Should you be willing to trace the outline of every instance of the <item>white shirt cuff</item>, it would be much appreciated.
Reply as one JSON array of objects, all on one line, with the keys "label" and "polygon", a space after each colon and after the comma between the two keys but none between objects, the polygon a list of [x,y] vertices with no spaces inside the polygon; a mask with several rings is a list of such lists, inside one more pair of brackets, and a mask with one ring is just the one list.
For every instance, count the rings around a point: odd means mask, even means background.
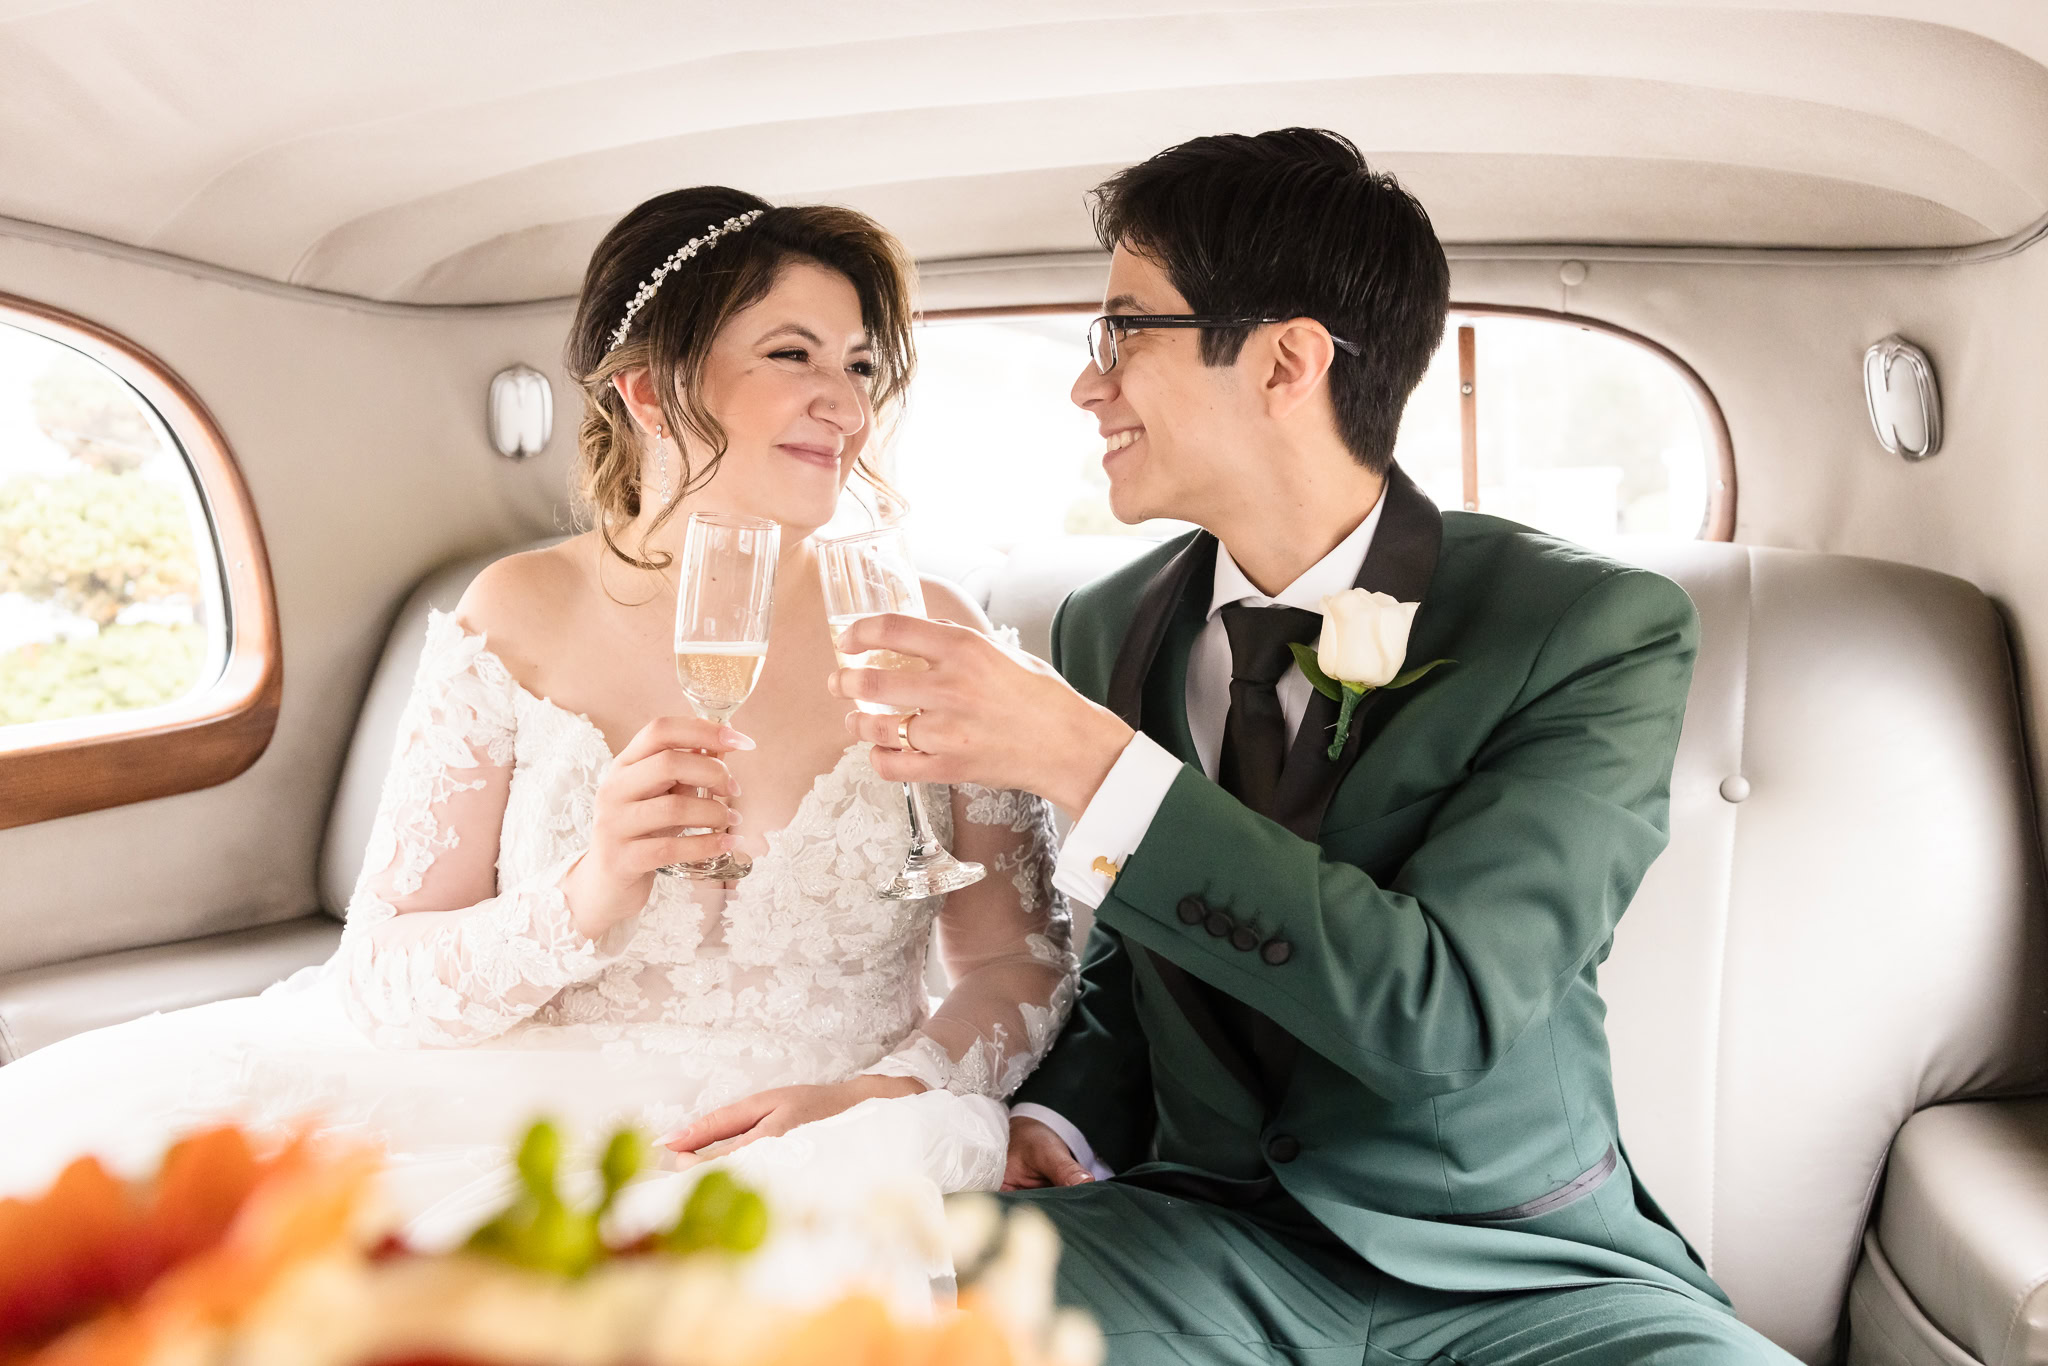
[{"label": "white shirt cuff", "polygon": [[1115,1173],[1096,1157],[1091,1146],[1075,1127],[1059,1113],[1039,1104],[1026,1102],[1010,1106],[1010,1114],[1014,1117],[1035,1119],[1050,1128],[1066,1143],[1077,1162],[1095,1181],[1111,1180]]},{"label": "white shirt cuff", "polygon": [[1145,734],[1138,733],[1130,740],[1092,799],[1077,819],[1061,849],[1053,874],[1054,887],[1070,898],[1096,908],[1108,894],[1117,870],[1139,846],[1182,767],[1182,762]]}]

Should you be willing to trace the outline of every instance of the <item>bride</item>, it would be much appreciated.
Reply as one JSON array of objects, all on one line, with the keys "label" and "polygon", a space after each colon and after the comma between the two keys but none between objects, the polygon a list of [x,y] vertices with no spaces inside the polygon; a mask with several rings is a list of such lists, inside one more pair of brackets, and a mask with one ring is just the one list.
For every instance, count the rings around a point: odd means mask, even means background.
[{"label": "bride", "polygon": [[[912,367],[908,266],[898,244],[868,218],[840,208],[775,206],[728,188],[673,191],[636,207],[607,234],[590,261],[565,358],[585,397],[578,477],[593,529],[553,547],[503,558],[480,574],[453,615],[434,615],[340,946],[331,960],[257,996],[150,1017],[60,1042],[0,1070],[0,1195],[37,1187],[80,1151],[147,1166],[174,1131],[222,1118],[279,1126],[308,1113],[386,1144],[401,1213],[463,1215],[493,1198],[508,1142],[533,1114],[553,1113],[586,1137],[622,1121],[659,1135],[687,1161],[720,1155],[876,1099],[913,1097],[848,1115],[829,1130],[840,1160],[915,1166],[946,1190],[998,1184],[1006,1129],[997,1100],[1028,1074],[1065,1018],[1076,980],[1065,906],[1051,884],[1051,814],[1038,797],[962,786],[929,794],[939,837],[990,875],[944,898],[894,903],[874,894],[909,844],[900,788],[877,777],[824,681],[834,666],[811,537],[832,516],[850,474],[876,480],[864,459],[877,422],[903,394]],[[688,715],[673,671],[671,634],[685,509],[768,517],[783,527],[770,648],[758,687],[727,729]],[[752,875],[725,885],[657,874],[657,867],[731,848],[753,857]],[[934,926],[954,986],[934,1011],[923,989],[927,939]],[[943,583],[924,586],[932,615],[987,627],[977,608]]]}]

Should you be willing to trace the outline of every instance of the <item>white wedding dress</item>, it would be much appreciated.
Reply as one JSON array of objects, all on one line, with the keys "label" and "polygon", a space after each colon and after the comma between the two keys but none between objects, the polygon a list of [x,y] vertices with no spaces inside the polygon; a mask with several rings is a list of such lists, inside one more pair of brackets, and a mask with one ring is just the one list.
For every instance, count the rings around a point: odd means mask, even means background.
[{"label": "white wedding dress", "polygon": [[[935,825],[954,852],[988,865],[989,878],[942,901],[890,902],[874,895],[909,844],[900,786],[877,777],[864,744],[848,747],[734,889],[661,876],[644,911],[594,943],[573,929],[557,882],[588,844],[596,793],[614,758],[593,723],[521,688],[482,638],[435,614],[341,943],[332,959],[256,996],[157,1015],[62,1041],[0,1069],[0,1197],[40,1188],[66,1160],[88,1150],[135,1171],[151,1168],[170,1135],[225,1117],[268,1128],[317,1114],[326,1128],[374,1136],[391,1154],[388,1197],[417,1228],[457,1232],[502,1196],[507,1146],[535,1115],[552,1115],[586,1144],[623,1122],[658,1137],[708,1109],[774,1086],[835,1081],[865,1072],[915,1077],[932,1089],[907,1101],[875,1101],[750,1151],[754,1170],[772,1169],[778,1143],[815,1178],[820,1156],[845,1173],[915,1171],[941,1190],[990,1189],[1000,1182],[1006,1126],[999,1102],[1036,1063],[1065,1019],[1077,979],[1064,900],[1050,887],[1055,851],[1049,808],[1036,796],[964,786],[929,790]],[[935,1011],[924,990],[927,941],[936,922],[955,985]]]}]

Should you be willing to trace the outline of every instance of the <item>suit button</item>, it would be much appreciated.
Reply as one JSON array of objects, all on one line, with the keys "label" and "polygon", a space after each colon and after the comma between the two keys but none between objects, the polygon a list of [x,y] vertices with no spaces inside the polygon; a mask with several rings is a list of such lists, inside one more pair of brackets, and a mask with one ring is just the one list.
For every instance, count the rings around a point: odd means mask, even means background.
[{"label": "suit button", "polygon": [[1292,950],[1290,942],[1276,938],[1266,942],[1261,952],[1262,960],[1270,965],[1277,966],[1284,964],[1290,959]]},{"label": "suit button", "polygon": [[1300,1142],[1293,1135],[1275,1135],[1268,1143],[1267,1151],[1271,1160],[1277,1163],[1287,1163],[1296,1159],[1302,1150]]},{"label": "suit button", "polygon": [[1230,941],[1233,947],[1240,951],[1250,951],[1258,946],[1258,936],[1250,927],[1240,926],[1230,935]]},{"label": "suit button", "polygon": [[1191,926],[1199,924],[1204,920],[1207,910],[1205,903],[1195,896],[1184,897],[1178,904],[1177,913],[1182,923]]},{"label": "suit button", "polygon": [[1235,927],[1235,922],[1227,915],[1220,911],[1211,911],[1205,923],[1205,927],[1212,936],[1221,938],[1229,935]]}]

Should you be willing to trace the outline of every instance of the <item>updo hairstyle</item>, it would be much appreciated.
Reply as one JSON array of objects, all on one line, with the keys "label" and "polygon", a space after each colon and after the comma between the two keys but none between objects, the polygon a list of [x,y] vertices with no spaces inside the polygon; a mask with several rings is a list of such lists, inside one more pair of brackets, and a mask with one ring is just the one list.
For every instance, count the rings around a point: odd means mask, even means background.
[{"label": "updo hairstyle", "polygon": [[[906,389],[914,366],[910,264],[898,240],[864,214],[832,206],[775,206],[742,191],[717,186],[678,190],[655,197],[633,209],[608,232],[591,256],[565,354],[565,368],[584,393],[575,484],[610,552],[642,570],[665,567],[622,550],[614,536],[642,512],[641,437],[612,377],[641,365],[675,382],[657,387],[668,430],[689,434],[711,455],[696,469],[682,450],[676,497],[648,529],[661,526],[688,497],[711,479],[729,446],[725,431],[703,402],[702,377],[715,336],[736,314],[766,297],[784,265],[809,261],[846,276],[856,291],[873,355],[872,401],[878,423],[891,413]],[[668,273],[652,298],[639,309],[621,346],[606,350],[637,289],[681,246],[731,217],[757,210],[762,215],[743,229],[728,233]],[[888,498],[894,494],[863,452],[854,471]]]}]

